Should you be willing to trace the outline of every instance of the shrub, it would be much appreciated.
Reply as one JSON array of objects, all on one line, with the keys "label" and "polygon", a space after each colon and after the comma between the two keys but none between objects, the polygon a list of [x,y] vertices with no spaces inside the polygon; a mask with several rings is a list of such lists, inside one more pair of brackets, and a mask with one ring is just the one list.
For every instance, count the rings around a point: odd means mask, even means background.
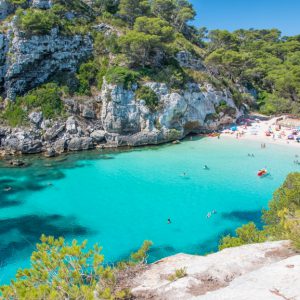
[{"label": "shrub", "polygon": [[[129,289],[122,289],[118,287],[118,269],[103,265],[104,257],[101,252],[102,248],[96,244],[92,250],[86,251],[87,240],[80,244],[75,239],[71,244],[65,243],[63,238],[56,239],[52,237],[41,236],[41,243],[36,245],[36,251],[32,253],[31,260],[31,268],[17,271],[16,280],[12,280],[10,285],[5,285],[0,288],[2,293],[3,299],[10,299],[12,300],[23,299],[94,299],[95,292],[98,299],[129,299],[130,293]],[[135,261],[130,260],[130,265],[133,266],[144,261],[146,254],[152,244],[151,242],[146,241],[138,252],[132,256]]]},{"label": "shrub", "polygon": [[79,81],[78,93],[82,95],[90,95],[90,86],[96,83],[97,68],[94,62],[88,62],[81,64],[81,65],[78,72],[77,77]]},{"label": "shrub", "polygon": [[17,103],[10,102],[4,113],[3,112],[2,116],[7,122],[10,126],[14,127],[20,125],[21,125],[25,122],[27,118],[27,114],[26,113],[21,106]]},{"label": "shrub", "polygon": [[143,86],[139,88],[136,93],[136,98],[140,100],[144,100],[145,101],[147,106],[151,111],[155,111],[158,107],[159,103],[159,99],[156,93],[150,88],[146,86]]},{"label": "shrub", "polygon": [[26,11],[20,10],[17,11],[17,25],[19,29],[31,35],[38,35],[49,34],[52,28],[57,27],[60,23],[59,17],[50,10],[27,9]]},{"label": "shrub", "polygon": [[262,242],[266,240],[266,238],[265,234],[261,231],[257,229],[256,225],[252,222],[249,223],[245,225],[244,225],[236,230],[236,237],[232,237],[229,235],[222,238],[220,242],[219,249],[220,250],[224,250],[222,249],[240,246],[245,244],[258,243]]},{"label": "shrub", "polygon": [[105,76],[106,79],[108,83],[122,85],[127,89],[131,87],[133,83],[137,82],[138,77],[138,73],[127,68],[123,67],[116,66],[109,69],[108,70]]},{"label": "shrub", "polygon": [[30,92],[26,95],[22,97],[18,97],[17,101],[27,108],[28,110],[37,109],[37,108],[42,111],[45,118],[52,118],[61,114],[63,110],[63,104],[60,97],[60,90],[57,84],[52,83],[48,83]]},{"label": "shrub", "polygon": [[180,269],[176,269],[174,273],[174,274],[168,276],[168,280],[173,282],[174,281],[179,280],[177,279],[183,278],[187,276],[186,268],[182,268]]},{"label": "shrub", "polygon": [[282,186],[274,193],[273,198],[269,203],[269,210],[263,210],[263,220],[265,225],[263,230],[258,230],[253,222],[242,226],[236,230],[236,236],[234,237],[229,235],[222,238],[220,242],[219,249],[221,250],[225,248],[240,246],[246,244],[263,242],[267,240],[277,240],[288,239],[292,240],[293,244],[296,249],[300,249],[300,177],[300,173],[290,173],[287,177]]}]

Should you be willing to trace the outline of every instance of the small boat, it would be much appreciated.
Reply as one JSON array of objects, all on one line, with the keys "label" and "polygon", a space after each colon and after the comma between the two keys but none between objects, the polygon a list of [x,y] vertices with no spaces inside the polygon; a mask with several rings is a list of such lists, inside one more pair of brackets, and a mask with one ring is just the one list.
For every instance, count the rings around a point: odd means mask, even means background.
[{"label": "small boat", "polygon": [[268,175],[268,171],[266,169],[262,169],[260,170],[259,170],[257,174],[259,177],[263,177],[267,175]]}]

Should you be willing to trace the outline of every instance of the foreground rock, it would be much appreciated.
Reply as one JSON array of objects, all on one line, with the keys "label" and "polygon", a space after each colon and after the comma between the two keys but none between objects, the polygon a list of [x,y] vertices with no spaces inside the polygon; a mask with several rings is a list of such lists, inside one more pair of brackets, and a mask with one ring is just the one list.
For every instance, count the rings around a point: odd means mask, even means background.
[{"label": "foreground rock", "polygon": [[[261,299],[265,300],[292,299],[296,300],[300,298],[300,255],[296,255],[289,247],[289,242],[284,241],[278,242],[250,245],[229,249],[207,256],[196,256],[180,254],[167,258],[150,265],[149,269],[140,274],[133,280],[132,289],[133,295],[138,299],[174,300],[178,299],[221,300],[246,300]],[[172,281],[169,280],[169,276],[174,274],[178,269],[183,269],[187,272],[185,277]]]}]

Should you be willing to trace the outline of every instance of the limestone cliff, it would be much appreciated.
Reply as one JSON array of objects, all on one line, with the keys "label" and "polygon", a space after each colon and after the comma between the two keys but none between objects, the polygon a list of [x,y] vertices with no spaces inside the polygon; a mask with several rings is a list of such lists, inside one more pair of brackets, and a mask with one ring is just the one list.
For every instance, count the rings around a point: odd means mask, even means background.
[{"label": "limestone cliff", "polygon": [[[232,94],[228,88],[214,86],[206,80],[196,81],[191,79],[175,89],[166,83],[149,81],[144,81],[125,88],[124,84],[108,84],[104,75],[102,88],[93,90],[92,96],[79,97],[75,94],[62,97],[64,113],[52,119],[47,119],[39,109],[28,110],[23,107],[19,107],[27,113],[25,126],[13,127],[5,126],[5,122],[0,122],[0,149],[4,153],[37,153],[44,152],[50,156],[69,151],[85,150],[100,147],[137,146],[163,143],[180,139],[191,133],[199,133],[216,130],[221,126],[232,123],[243,113],[242,106],[236,107]],[[17,26],[18,14],[12,15],[18,6],[7,0],[0,0],[1,13],[0,19],[4,20],[3,25],[4,30],[0,35],[0,95],[4,101],[0,101],[0,108],[4,111],[16,98],[51,80],[56,80],[60,76],[65,80],[72,78],[78,81],[76,74],[81,63],[94,56],[94,40],[91,33],[77,34],[62,32],[59,27],[53,25],[47,33],[29,34]],[[187,50],[180,50],[172,56],[173,61],[177,61],[178,67],[205,73],[207,71],[200,57]],[[24,10],[23,17],[33,11],[43,12],[50,11],[54,1],[42,0],[29,0],[22,2],[21,6]],[[100,32],[106,37],[122,35],[122,31],[104,23],[91,23],[89,29],[95,35]],[[139,99],[137,88],[145,86],[156,94],[159,103],[155,110],[149,108],[146,99]],[[72,21],[75,17],[72,11],[64,11],[64,18]],[[93,1],[79,1],[88,12]],[[115,56],[105,51],[99,55],[106,55],[114,65]],[[156,57],[163,58],[164,53],[157,53]],[[88,20],[91,16],[81,15]],[[72,5],[69,1],[66,9]]]},{"label": "limestone cliff", "polygon": [[[190,83],[184,90],[176,92],[169,90],[165,84],[150,82],[145,84],[157,94],[159,101],[159,109],[153,112],[147,107],[144,100],[136,98],[135,88],[128,90],[121,86],[104,83],[101,91],[96,97],[83,100],[65,99],[65,107],[69,117],[58,120],[45,120],[41,112],[34,112],[29,115],[31,126],[26,128],[14,128],[4,127],[0,128],[0,134],[1,148],[7,152],[34,153],[45,152],[49,155],[55,155],[68,150],[73,151],[92,149],[97,145],[103,147],[136,146],[162,143],[179,139],[192,132],[203,132],[209,130],[216,130],[220,125],[233,122],[241,113],[236,107],[231,97],[226,91],[220,92],[215,90],[208,84],[203,86]],[[216,111],[221,102],[226,104],[228,108],[228,114]]]},{"label": "limestone cliff", "polygon": [[[274,242],[272,243],[255,244],[234,248],[226,249],[220,252],[203,257],[181,254],[161,260],[149,266],[147,270],[137,275],[129,284],[136,299],[177,300],[199,299],[200,300],[255,300],[300,299],[300,256],[290,250],[288,242]],[[181,269],[185,271],[184,277],[170,280],[170,275]]]}]

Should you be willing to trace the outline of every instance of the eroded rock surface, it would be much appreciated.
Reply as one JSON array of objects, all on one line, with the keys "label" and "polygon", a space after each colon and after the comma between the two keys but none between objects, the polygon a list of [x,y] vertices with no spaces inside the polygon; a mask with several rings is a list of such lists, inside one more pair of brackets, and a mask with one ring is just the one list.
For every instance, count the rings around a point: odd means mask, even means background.
[{"label": "eroded rock surface", "polygon": [[[234,122],[242,113],[235,105],[230,93],[216,90],[210,85],[188,84],[185,89],[178,92],[171,91],[165,83],[149,82],[145,84],[157,94],[159,105],[155,111],[148,109],[145,99],[138,99],[136,95],[136,87],[127,90],[122,86],[108,84],[104,82],[102,89],[97,96],[86,99],[65,99],[65,106],[66,116],[57,120],[47,120],[40,111],[34,111],[29,114],[30,127],[20,128],[1,128],[0,148],[9,152],[33,153],[40,152],[51,152],[55,151],[59,154],[65,151],[79,151],[93,148],[98,145],[105,147],[154,145],[181,139],[190,133],[197,133],[216,130],[222,125]],[[219,113],[218,108],[221,103],[227,107],[228,113]],[[31,147],[27,145],[36,145]]]},{"label": "eroded rock surface", "polygon": [[[285,241],[273,242],[251,245],[228,249],[222,251],[208,256],[196,256],[180,254],[161,260],[151,265],[149,269],[140,274],[133,280],[132,289],[134,296],[138,299],[175,300],[189,299],[228,300],[251,300],[255,299],[272,300],[280,299],[279,293],[286,297],[281,299],[300,299],[300,255],[296,255],[289,247],[289,242]],[[171,282],[168,277],[173,274],[179,269],[185,269],[187,276]]]}]

